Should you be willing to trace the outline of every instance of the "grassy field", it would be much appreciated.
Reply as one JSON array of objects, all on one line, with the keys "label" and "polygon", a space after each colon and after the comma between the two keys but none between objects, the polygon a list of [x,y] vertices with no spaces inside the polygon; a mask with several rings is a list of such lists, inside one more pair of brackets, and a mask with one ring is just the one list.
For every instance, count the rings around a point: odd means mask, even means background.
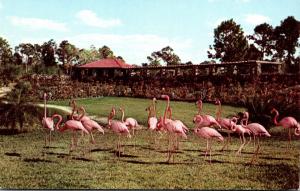
[{"label": "grassy field", "polygon": [[[241,156],[236,156],[235,153],[239,146],[239,138],[234,138],[228,150],[221,152],[222,143],[215,141],[213,143],[212,164],[203,158],[206,144],[205,140],[195,137],[193,133],[189,131],[188,140],[181,140],[180,149],[176,155],[174,162],[170,164],[166,163],[166,156],[167,143],[164,135],[161,139],[157,149],[154,149],[154,145],[149,143],[150,132],[144,129],[138,131],[136,139],[136,147],[133,146],[134,139],[124,139],[125,149],[125,154],[118,158],[114,153],[114,148],[117,138],[110,130],[105,129],[105,135],[95,134],[96,145],[89,145],[87,135],[77,149],[69,154],[68,150],[71,136],[70,132],[60,133],[54,132],[54,141],[51,147],[44,147],[44,131],[39,127],[32,127],[33,130],[27,133],[0,136],[0,178],[0,188],[37,188],[41,189],[50,188],[54,189],[71,188],[77,189],[110,188],[156,188],[213,189],[293,189],[299,188],[299,149],[300,145],[299,140],[294,138],[291,149],[287,149],[288,143],[286,133],[281,127],[272,128],[270,132],[272,137],[263,139],[260,156],[254,165],[249,165],[254,149],[252,143],[246,146]],[[101,98],[103,99],[83,100],[77,102],[87,107],[88,113],[102,117],[107,115],[112,105],[119,106],[124,106],[129,115],[137,118],[140,123],[144,123],[146,119],[145,107],[150,104],[150,100],[124,98]],[[172,102],[175,118],[183,119],[192,128],[191,117],[197,112],[194,103]],[[223,106],[224,116],[230,115],[243,109]],[[210,113],[215,111],[215,106],[204,104],[204,111]],[[160,114],[162,114],[164,103],[160,102],[158,104]],[[68,102],[55,102],[64,105]]]}]

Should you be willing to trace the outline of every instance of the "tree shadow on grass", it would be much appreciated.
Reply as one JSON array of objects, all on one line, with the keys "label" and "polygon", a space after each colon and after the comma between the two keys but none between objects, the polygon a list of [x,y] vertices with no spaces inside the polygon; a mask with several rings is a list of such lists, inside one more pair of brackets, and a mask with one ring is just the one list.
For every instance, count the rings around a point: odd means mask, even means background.
[{"label": "tree shadow on grass", "polygon": [[16,129],[0,129],[0,135],[15,135],[23,133],[23,132],[20,131]]},{"label": "tree shadow on grass", "polygon": [[13,152],[14,153],[7,153],[6,151],[5,155],[10,156],[14,156],[21,157],[21,154]]}]

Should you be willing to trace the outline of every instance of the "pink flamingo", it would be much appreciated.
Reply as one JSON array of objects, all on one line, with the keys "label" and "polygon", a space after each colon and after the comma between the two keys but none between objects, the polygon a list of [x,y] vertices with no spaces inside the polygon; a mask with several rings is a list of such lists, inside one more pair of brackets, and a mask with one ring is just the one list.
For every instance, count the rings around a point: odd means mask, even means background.
[{"label": "pink flamingo", "polygon": [[[72,130],[72,137],[71,141],[70,152],[73,148],[74,144],[75,141],[75,145],[77,145],[77,141],[75,140],[76,134],[77,131],[81,131],[82,134],[81,137],[83,136],[83,133],[89,134],[89,133],[84,127],[80,121],[74,120],[70,120],[66,121],[62,127],[60,125],[62,121],[62,116],[58,114],[54,114],[52,117],[52,119],[56,118],[56,116],[59,120],[56,125],[56,129],[61,132],[63,132],[68,129]],[[80,116],[83,117],[83,115]],[[73,116],[73,111],[72,114]]]},{"label": "pink flamingo", "polygon": [[52,118],[51,117],[47,117],[46,104],[47,95],[45,92],[43,96],[44,100],[44,117],[42,119],[42,124],[44,128],[46,133],[45,140],[45,147],[47,144],[47,140],[49,140],[49,146],[51,143],[51,132],[54,131],[54,123]]},{"label": "pink flamingo", "polygon": [[[70,106],[72,106],[72,111],[77,111],[75,110],[79,111],[75,108],[78,108],[75,100],[73,98],[70,102]],[[81,118],[82,121],[91,120],[90,117],[89,117],[85,115]],[[82,116],[77,115],[76,116],[73,112],[72,119],[79,120],[79,118]]]},{"label": "pink flamingo", "polygon": [[113,107],[108,117],[108,128],[110,128],[113,132],[117,134],[118,136],[117,148],[118,156],[120,156],[120,150],[121,146],[120,141],[120,137],[121,135],[125,135],[129,138],[131,138],[130,132],[128,128],[125,123],[121,122],[122,121],[112,120],[112,119],[116,114],[115,108]]},{"label": "pink flamingo", "polygon": [[[156,131],[160,133],[161,135],[161,131],[157,128],[158,120],[156,114],[156,98],[153,98],[152,103],[152,105],[146,108],[146,111],[148,111],[148,118],[147,122],[148,124],[148,128],[151,132],[151,137],[153,137],[155,146],[156,144],[156,135],[153,133]],[[149,141],[150,143],[150,138]]]},{"label": "pink flamingo", "polygon": [[194,117],[193,121],[196,125],[196,129],[197,127],[201,127],[218,126],[221,130],[221,126],[216,120],[213,116],[209,115],[207,115],[201,114],[202,110],[202,101],[200,98],[196,103],[198,106],[198,114]]},{"label": "pink flamingo", "polygon": [[236,128],[235,130],[237,119],[238,118],[233,117],[232,119],[224,118],[221,117],[222,115],[221,103],[220,100],[217,99],[215,103],[218,106],[216,110],[216,120],[220,125],[223,129],[224,128],[228,135],[228,139],[226,139],[226,141],[224,145],[221,150],[222,151],[224,150],[227,145],[227,149],[228,147],[228,145],[231,141],[231,133],[235,132]]},{"label": "pink flamingo", "polygon": [[[255,141],[255,137],[257,137],[257,148],[254,154],[250,163],[253,164],[253,163],[258,155],[258,154],[260,147],[259,137],[261,136],[265,136],[270,137],[271,135],[269,133],[261,124],[257,123],[253,123],[247,124],[248,122],[249,114],[248,112],[244,112],[244,117],[245,119],[241,124],[244,128],[249,129],[252,133],[254,137],[254,143]],[[244,123],[245,120],[245,125]]]},{"label": "pink flamingo", "polygon": [[[184,133],[187,133],[189,130],[185,124],[180,120],[173,120],[177,125],[179,127],[183,129]],[[168,117],[171,121],[172,119],[172,109],[170,105],[168,108],[169,117],[168,115]],[[176,149],[179,150],[179,143],[177,135],[175,139]]]},{"label": "pink flamingo", "polygon": [[[241,154],[243,147],[250,142],[251,140],[251,132],[250,130],[245,128],[240,124],[239,125],[235,125],[235,129],[236,129],[235,133],[239,134],[239,136],[241,141],[241,145],[238,150],[236,154]],[[249,137],[249,142],[247,143],[246,142],[245,134],[248,134],[250,138]],[[243,123],[243,120],[240,122]]]},{"label": "pink flamingo", "polygon": [[137,120],[131,117],[125,119],[125,122],[124,119],[124,108],[120,108],[122,107],[119,108],[122,113],[122,116],[121,121],[127,126],[129,130],[132,130],[132,135],[134,139],[134,148],[135,150],[136,141],[135,137],[137,136],[134,136],[135,134],[135,129],[137,128],[138,124]]},{"label": "pink flamingo", "polygon": [[[177,136],[187,139],[187,137],[184,130],[182,125],[179,123],[170,119],[166,119],[166,115],[169,109],[169,105],[170,99],[169,101],[169,96],[165,95],[163,95],[160,97],[167,100],[167,103],[163,118],[160,118],[160,119],[157,125],[160,128],[162,128],[168,132],[169,136],[168,143],[169,141],[168,150],[168,161],[166,162],[169,162],[171,157],[171,153],[173,153],[175,148],[174,143],[173,143],[173,147],[172,152],[170,148],[170,143],[172,143],[173,142],[172,139]],[[174,160],[174,155],[173,157],[173,162]]]},{"label": "pink flamingo", "polygon": [[210,158],[210,164],[211,162],[211,145],[210,141],[212,138],[216,138],[220,140],[221,141],[225,140],[224,139],[220,133],[216,130],[212,128],[208,127],[204,127],[200,128],[196,128],[194,129],[194,133],[198,136],[206,139],[207,143],[205,154],[205,159],[209,150]]},{"label": "pink flamingo", "polygon": [[84,118],[85,114],[85,110],[83,106],[82,105],[79,109],[81,112],[82,110],[83,116],[80,121],[81,121],[81,122],[86,130],[90,133],[91,141],[94,145],[95,142],[92,132],[94,129],[103,134],[104,134],[104,131],[101,125],[99,125],[96,121],[86,118]]},{"label": "pink flamingo", "polygon": [[295,129],[294,133],[297,137],[298,136],[300,135],[300,125],[295,118],[289,116],[287,117],[282,118],[278,123],[277,119],[278,120],[279,113],[274,107],[271,111],[271,113],[275,113],[274,119],[273,120],[275,125],[277,126],[281,126],[288,129],[289,145],[290,147],[291,141],[291,129],[293,128]]}]

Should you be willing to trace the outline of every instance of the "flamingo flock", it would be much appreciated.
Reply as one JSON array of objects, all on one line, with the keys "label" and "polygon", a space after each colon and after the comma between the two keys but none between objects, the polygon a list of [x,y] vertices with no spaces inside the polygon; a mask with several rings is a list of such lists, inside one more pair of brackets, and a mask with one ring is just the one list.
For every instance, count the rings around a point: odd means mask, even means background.
[{"label": "flamingo flock", "polygon": [[[170,105],[170,99],[168,95],[163,95],[159,98],[167,100],[163,116],[157,118],[156,105],[156,98],[153,98],[152,103],[146,110],[148,112],[147,125],[151,134],[150,138],[154,138],[154,144],[156,144],[156,139],[158,134],[161,136],[166,135],[168,140],[167,151],[167,162],[170,163],[172,158],[175,160],[176,152],[179,148],[180,139],[187,140],[189,132],[193,132],[196,137],[206,140],[205,158],[209,155],[209,161],[211,164],[212,148],[212,140],[215,139],[222,142],[225,142],[221,150],[222,151],[230,144],[231,134],[236,134],[240,137],[241,143],[235,155],[241,155],[243,149],[251,140],[251,136],[253,136],[254,146],[257,145],[250,163],[254,163],[257,159],[261,148],[260,137],[271,137],[270,133],[260,123],[248,123],[249,117],[249,113],[245,111],[239,125],[237,117],[227,118],[222,118],[222,110],[220,100],[216,100],[215,104],[217,105],[216,112],[216,118],[210,115],[203,114],[202,109],[202,101],[198,100],[196,104],[198,108],[198,113],[192,119],[195,124],[195,128],[188,128],[180,119],[172,119],[172,108]],[[90,136],[90,143],[95,144],[96,142],[93,135],[93,129],[104,135],[105,132],[102,126],[87,116],[84,106],[78,107],[75,100],[71,100],[72,112],[70,117],[67,121],[63,122],[63,118],[60,114],[55,114],[47,118],[47,95],[45,92],[44,97],[44,115],[42,119],[42,125],[46,131],[45,141],[45,145],[51,144],[51,133],[56,130],[63,133],[66,130],[72,130],[72,137],[70,147],[70,151],[77,147],[79,141],[76,133],[81,132],[80,140],[85,134]],[[116,115],[116,108],[112,107],[107,118],[107,128],[117,135],[116,142],[116,152],[120,157],[120,153],[124,153],[124,145],[120,139],[126,139],[137,136],[136,132],[139,125],[136,119],[128,116],[124,121],[125,109],[121,107],[118,109],[122,115],[121,120],[112,120]],[[270,113],[275,113],[273,121],[276,126],[281,126],[288,129],[289,133],[289,144],[291,140],[291,128],[296,136],[300,136],[300,124],[292,117],[284,117],[278,122],[279,113],[274,107]],[[228,134],[228,138],[224,139],[220,131]],[[245,135],[249,135],[249,141],[247,142]],[[54,128],[55,118],[58,119]],[[149,139],[149,144],[151,144]]]}]

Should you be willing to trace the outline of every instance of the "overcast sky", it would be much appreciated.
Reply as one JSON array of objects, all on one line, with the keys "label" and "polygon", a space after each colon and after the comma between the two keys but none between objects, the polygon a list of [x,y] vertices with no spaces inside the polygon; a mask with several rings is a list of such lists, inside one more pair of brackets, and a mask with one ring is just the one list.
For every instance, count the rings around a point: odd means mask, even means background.
[{"label": "overcast sky", "polygon": [[209,45],[213,44],[213,31],[220,22],[231,18],[240,25],[246,34],[252,34],[255,26],[264,22],[277,26],[288,16],[293,16],[300,21],[300,0],[0,0],[0,36],[8,40],[9,44],[13,47],[21,43],[42,43],[53,38],[58,44],[62,40],[66,40],[80,48],[88,48],[92,45],[98,48],[107,45],[114,51],[115,55],[120,55],[130,64],[140,64],[147,61],[146,57],[152,53],[166,46],[170,45],[183,62],[191,61],[197,64],[207,59],[207,52]]}]

